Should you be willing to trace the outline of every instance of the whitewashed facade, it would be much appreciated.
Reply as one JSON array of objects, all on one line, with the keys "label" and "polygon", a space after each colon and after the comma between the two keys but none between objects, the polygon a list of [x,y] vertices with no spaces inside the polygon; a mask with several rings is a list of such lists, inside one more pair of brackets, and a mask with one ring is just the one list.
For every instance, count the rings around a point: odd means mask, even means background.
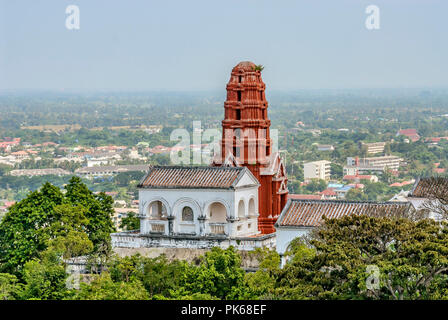
[{"label": "whitewashed facade", "polygon": [[139,232],[125,232],[112,234],[112,242],[115,247],[147,247],[206,248],[216,246],[226,247],[233,245],[243,250],[251,250],[257,247],[267,246],[271,247],[275,245],[275,235],[260,235],[258,228],[258,193],[259,183],[249,170],[243,167],[152,167],[139,185],[139,208],[140,228]]}]

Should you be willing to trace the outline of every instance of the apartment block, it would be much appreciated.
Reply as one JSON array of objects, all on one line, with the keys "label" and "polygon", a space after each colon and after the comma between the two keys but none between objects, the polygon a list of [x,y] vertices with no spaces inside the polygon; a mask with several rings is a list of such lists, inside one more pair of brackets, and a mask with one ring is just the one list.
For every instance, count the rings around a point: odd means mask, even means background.
[{"label": "apartment block", "polygon": [[366,143],[362,142],[361,145],[362,147],[366,147],[367,149],[367,153],[372,154],[383,153],[386,143],[384,142]]},{"label": "apartment block", "polygon": [[317,179],[330,180],[331,172],[331,162],[326,160],[319,160],[321,161],[316,161],[305,163],[304,164],[304,179],[305,181],[309,181],[312,179]]}]

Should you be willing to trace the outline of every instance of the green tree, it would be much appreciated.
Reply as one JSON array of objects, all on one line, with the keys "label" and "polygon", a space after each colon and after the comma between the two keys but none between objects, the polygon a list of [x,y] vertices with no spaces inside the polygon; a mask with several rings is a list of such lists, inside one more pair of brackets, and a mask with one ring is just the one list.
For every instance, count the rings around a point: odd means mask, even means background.
[{"label": "green tree", "polygon": [[245,273],[241,266],[241,258],[233,246],[224,250],[218,247],[213,248],[202,257],[197,267],[189,268],[187,271],[184,286],[182,291],[177,293],[179,296],[197,293],[209,294],[214,297],[222,299],[238,299],[247,295],[247,289],[244,285]]},{"label": "green tree", "polygon": [[[448,233],[447,224],[428,219],[413,221],[409,219],[396,217],[348,216],[337,219],[325,219],[325,223],[316,231],[310,243],[315,248],[315,254],[307,258],[294,261],[281,270],[275,293],[281,298],[290,299],[434,299],[447,298],[448,244]],[[375,266],[379,269],[378,287],[367,285],[370,275],[368,266]]]},{"label": "green tree", "polygon": [[346,193],[345,200],[350,201],[364,201],[368,200],[368,197],[361,189],[353,188]]},{"label": "green tree", "polygon": [[121,220],[120,227],[121,228],[125,230],[139,230],[140,228],[140,218],[138,218],[137,214],[133,212],[128,212],[128,214]]},{"label": "green tree", "polygon": [[186,275],[187,271],[190,267],[187,262],[176,260],[169,262],[164,255],[154,258],[143,257],[137,254],[130,257],[126,257],[120,258],[116,257],[109,262],[109,269],[112,280],[116,282],[127,282],[137,280],[143,284],[150,297],[161,296],[171,298],[171,292],[180,289],[186,280]]},{"label": "green tree", "polygon": [[41,259],[36,259],[36,258],[25,263],[23,270],[23,275],[24,287],[21,299],[58,300],[63,298],[67,295],[66,280],[68,276],[65,270],[65,267],[61,260],[60,251],[49,249],[42,253]]},{"label": "green tree", "polygon": [[54,214],[55,218],[53,223],[49,226],[50,240],[48,246],[56,248],[63,253],[63,257],[67,259],[70,258],[87,254],[93,250],[93,244],[88,237],[86,231],[89,221],[86,216],[87,209],[81,206],[74,206],[67,204],[55,206],[54,209]]},{"label": "green tree", "polygon": [[332,179],[342,179],[343,177],[343,167],[340,165],[336,163],[332,162],[330,165],[331,169],[331,175]]},{"label": "green tree", "polygon": [[72,205],[80,205],[86,208],[86,216],[90,222],[87,228],[87,233],[94,246],[94,251],[100,251],[107,252],[111,250],[110,237],[110,233],[115,231],[112,218],[114,212],[113,207],[113,199],[102,192],[97,195],[93,194],[81,180],[80,178],[73,176],[65,187],[66,191],[65,197],[67,198]]},{"label": "green tree", "polygon": [[280,255],[274,250],[266,248],[261,249],[259,248],[249,254],[256,256],[259,263],[259,267],[257,271],[252,273],[247,273],[245,277],[245,284],[248,288],[248,293],[245,299],[268,299],[272,297],[273,292],[277,278],[277,275],[280,269]]},{"label": "green tree", "polygon": [[104,272],[89,284],[81,282],[79,291],[75,292],[75,295],[70,298],[77,300],[147,300],[149,297],[147,292],[140,281],[135,279],[129,282],[116,282],[112,280],[110,274],[106,272]]},{"label": "green tree", "polygon": [[305,187],[307,191],[312,193],[324,191],[327,186],[327,182],[325,180],[319,179],[312,179]]},{"label": "green tree", "polygon": [[60,189],[49,183],[45,183],[40,189],[29,194],[26,198],[12,206],[0,223],[0,270],[8,273],[19,274],[25,263],[35,258],[39,258],[39,254],[44,251],[50,246],[63,251],[63,256],[67,258],[79,255],[88,254],[93,248],[97,253],[110,253],[110,233],[114,231],[113,224],[111,217],[113,211],[112,204],[112,198],[103,194],[95,195],[75,176],[66,187],[67,191],[64,195]]},{"label": "green tree", "polygon": [[22,294],[22,284],[18,283],[18,280],[16,276],[6,273],[0,273],[0,300],[15,300],[20,298]]},{"label": "green tree", "polygon": [[48,231],[48,226],[52,224],[56,219],[54,212],[54,206],[61,205],[64,201],[64,196],[58,188],[46,182],[39,191],[32,192],[28,197],[12,206],[0,223],[0,266],[1,270],[11,273],[18,272],[26,262],[38,257],[38,254],[46,249],[51,235]]}]

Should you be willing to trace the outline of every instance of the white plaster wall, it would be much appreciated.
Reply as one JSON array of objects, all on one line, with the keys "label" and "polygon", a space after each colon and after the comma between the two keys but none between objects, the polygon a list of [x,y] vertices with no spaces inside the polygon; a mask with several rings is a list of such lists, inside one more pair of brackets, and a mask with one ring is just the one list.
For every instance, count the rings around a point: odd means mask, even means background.
[{"label": "white plaster wall", "polygon": [[[168,216],[175,216],[174,225],[174,232],[179,232],[179,224],[181,221],[181,214],[184,206],[188,206],[193,209],[194,219],[194,229],[197,234],[199,234],[199,228],[198,217],[205,215],[208,205],[216,201],[221,203],[226,207],[229,216],[233,214],[232,210],[234,207],[234,199],[232,190],[200,189],[139,189],[139,212],[141,216],[147,216],[148,214],[147,208],[152,201],[161,201],[165,205]],[[144,233],[149,230],[146,225],[149,223],[147,219],[143,219],[142,222],[141,232]]]},{"label": "white plaster wall", "polygon": [[[139,212],[142,217],[148,217],[148,206],[155,201],[161,201],[165,205],[168,216],[174,216],[174,232],[191,233],[200,234],[198,217],[208,215],[209,207],[213,202],[219,202],[225,206],[227,211],[227,217],[231,219],[236,219],[235,223],[228,223],[226,227],[227,234],[231,236],[240,236],[258,234],[258,187],[239,188],[235,190],[215,189],[139,189]],[[185,223],[181,221],[182,208],[186,206],[193,208],[194,220],[192,224]],[[141,220],[141,233],[146,234],[150,231],[150,223],[159,222],[145,218]],[[244,207],[245,217],[238,220],[238,202],[243,199]],[[248,217],[250,199],[254,199],[255,207],[255,216]],[[166,235],[168,232],[168,224],[165,220],[166,228]],[[211,222],[208,216],[207,217],[206,223]]]},{"label": "white plaster wall", "polygon": [[314,179],[319,177],[317,173],[316,175],[316,169],[317,171],[316,165],[313,163],[305,163],[304,166],[304,178],[305,180]]},{"label": "white plaster wall", "polygon": [[[168,217],[174,217],[173,224],[173,232],[178,234],[180,233],[200,235],[202,220],[205,216],[205,234],[210,233],[211,228],[218,232],[222,225],[218,224],[212,226],[208,223],[213,223],[210,218],[209,213],[209,206],[216,202],[221,203],[226,209],[227,213],[225,229],[225,233],[230,237],[254,235],[258,233],[258,185],[253,186],[258,183],[254,177],[249,173],[245,173],[240,179],[234,189],[162,189],[139,189],[139,213],[141,220],[141,234],[148,234],[151,230],[151,224],[165,224],[165,235],[169,235],[168,225],[168,221],[149,219],[148,206],[155,201],[159,201],[163,203],[166,209]],[[192,209],[194,217],[193,222],[183,222],[181,218],[182,216],[182,210],[186,205]],[[241,200],[244,204],[244,217],[238,217],[238,205]],[[250,199],[254,200],[255,207],[254,214],[248,216]],[[164,226],[153,226],[158,229]]]},{"label": "white plaster wall", "polygon": [[[429,200],[425,198],[408,198],[410,203],[412,204],[416,211],[417,210],[425,209],[425,205],[429,204],[435,208],[437,208],[441,205],[439,201],[437,200]],[[439,212],[430,211],[429,214],[429,218],[439,221],[443,219],[443,215]]]},{"label": "white plaster wall", "polygon": [[213,247],[220,247],[225,249],[232,245],[238,250],[250,251],[259,248],[267,247],[268,248],[274,248],[276,244],[276,238],[274,235],[262,238],[232,238],[234,239],[226,238],[199,238],[201,239],[176,238],[165,236],[154,237],[128,233],[124,232],[111,234],[112,240],[112,245],[115,251],[119,248],[135,249],[144,248],[176,248],[199,249],[209,249]]},{"label": "white plaster wall", "polygon": [[312,229],[310,228],[302,228],[298,227],[296,228],[292,228],[288,227],[288,228],[277,227],[276,230],[276,241],[277,245],[276,250],[280,255],[283,255],[291,241],[296,238],[308,235],[309,233]]},{"label": "white plaster wall", "polygon": [[[240,219],[235,223],[233,225],[233,234],[240,236],[254,234],[258,234],[258,187],[249,187],[245,188],[237,189],[234,194],[234,208],[235,218]],[[238,207],[240,200],[243,200],[244,206],[245,218],[238,218]],[[249,216],[249,200],[254,198],[255,208],[255,215],[252,217]]]}]

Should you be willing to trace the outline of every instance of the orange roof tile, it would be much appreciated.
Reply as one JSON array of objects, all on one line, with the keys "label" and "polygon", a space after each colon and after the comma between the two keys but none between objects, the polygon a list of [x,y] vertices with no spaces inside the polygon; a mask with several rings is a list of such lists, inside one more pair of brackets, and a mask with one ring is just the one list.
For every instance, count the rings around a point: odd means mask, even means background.
[{"label": "orange roof tile", "polygon": [[234,185],[245,172],[250,172],[247,168],[243,167],[192,167],[170,166],[155,166],[150,168],[149,172],[147,174],[142,180],[138,186],[140,188],[208,188],[229,189],[234,187]]},{"label": "orange roof tile", "polygon": [[387,209],[391,211],[403,213],[410,209],[411,204],[407,202],[361,202],[333,200],[295,200],[293,199],[288,201],[279,218],[276,224],[277,227],[286,226],[294,226],[315,227],[321,224],[324,216],[328,218],[340,218],[344,216],[355,215],[373,214],[382,210]]},{"label": "orange roof tile", "polygon": [[444,177],[429,177],[425,178],[419,178],[415,185],[413,189],[410,194],[411,197],[424,198],[431,198],[441,193],[448,194],[448,178]]}]

